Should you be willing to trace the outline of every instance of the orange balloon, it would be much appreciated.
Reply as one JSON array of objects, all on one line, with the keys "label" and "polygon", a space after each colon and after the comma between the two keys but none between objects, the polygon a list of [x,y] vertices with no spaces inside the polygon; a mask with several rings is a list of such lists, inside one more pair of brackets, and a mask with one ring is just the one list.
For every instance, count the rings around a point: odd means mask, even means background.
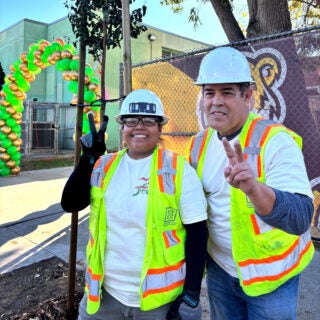
[{"label": "orange balloon", "polygon": [[16,112],[16,110],[12,107],[7,107],[6,109],[7,113],[11,114],[9,115],[14,115]]},{"label": "orange balloon", "polygon": [[9,160],[8,162],[7,160],[6,166],[11,169],[15,167],[16,165],[15,161],[11,160]]},{"label": "orange balloon", "polygon": [[21,71],[25,72],[29,71],[28,67],[26,62],[24,62],[20,64],[19,67]]},{"label": "orange balloon", "polygon": [[61,58],[66,59],[71,59],[72,57],[72,52],[69,50],[65,50],[61,51]]},{"label": "orange balloon", "polygon": [[15,78],[13,74],[11,73],[10,72],[7,76],[8,79],[12,82],[16,81],[15,80]]},{"label": "orange balloon", "polygon": [[53,42],[57,42],[58,43],[63,47],[65,44],[64,40],[60,38],[56,38]]},{"label": "orange balloon", "polygon": [[11,158],[9,154],[5,153],[1,153],[0,155],[0,159],[7,162],[10,158]]},{"label": "orange balloon", "polygon": [[9,88],[14,92],[18,90],[19,90],[19,89],[16,83],[15,82],[11,82],[13,83],[10,83]]},{"label": "orange balloon", "polygon": [[26,58],[28,53],[26,51],[24,52],[20,55],[20,57],[23,62],[27,62],[27,58]]},{"label": "orange balloon", "polygon": [[71,80],[71,75],[70,71],[64,71],[62,75],[63,75],[63,79],[69,81]]},{"label": "orange balloon", "polygon": [[20,173],[21,170],[20,167],[16,167],[12,169],[11,170],[11,174],[12,174],[16,175]]},{"label": "orange balloon", "polygon": [[15,120],[19,120],[22,119],[22,113],[18,113],[18,112],[12,115],[12,116]]},{"label": "orange balloon", "polygon": [[5,125],[6,126],[2,126],[1,129],[2,132],[8,135],[11,131],[11,128],[10,127]]},{"label": "orange balloon", "polygon": [[21,146],[23,142],[22,143],[22,139],[17,139],[13,141],[12,144],[17,147]]},{"label": "orange balloon", "polygon": [[41,57],[41,56],[43,52],[39,49],[38,49],[34,51],[34,55],[35,59],[39,59],[40,61]]},{"label": "orange balloon", "polygon": [[46,40],[43,40],[39,45],[39,50],[40,48],[41,52],[43,52],[45,47],[51,44],[50,43],[50,42]]},{"label": "orange balloon", "polygon": [[18,140],[18,135],[16,133],[12,132],[8,135],[8,138],[12,141],[16,140],[17,138]]}]

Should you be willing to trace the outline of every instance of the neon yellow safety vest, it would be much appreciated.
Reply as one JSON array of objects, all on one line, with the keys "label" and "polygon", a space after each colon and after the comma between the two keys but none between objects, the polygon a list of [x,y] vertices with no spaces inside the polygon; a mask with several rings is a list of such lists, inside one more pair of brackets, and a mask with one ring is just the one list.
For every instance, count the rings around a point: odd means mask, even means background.
[{"label": "neon yellow safety vest", "polygon": [[[245,293],[250,296],[256,296],[272,292],[289,279],[298,274],[308,265],[312,258],[314,250],[309,231],[299,236],[293,235],[267,225],[256,215],[252,204],[243,192],[239,189],[231,187],[231,214],[232,250],[233,258],[237,266],[240,283]],[[285,132],[291,135],[302,149],[302,138],[281,124],[260,117],[251,112],[240,134],[239,139],[245,158],[250,164],[254,171],[257,180],[262,183],[266,182],[263,163],[265,148],[269,140],[279,132]],[[189,154],[189,161],[196,171],[202,180],[204,161],[208,145],[214,129],[209,128],[195,136],[191,140]]]},{"label": "neon yellow safety vest", "polygon": [[[146,244],[143,265],[141,272],[140,293],[140,309],[149,310],[156,308],[172,301],[182,292],[185,279],[186,267],[184,246],[186,237],[186,232],[180,217],[179,203],[185,159],[179,155],[157,147],[153,153],[149,183],[146,225]],[[127,149],[113,154],[108,154],[100,158],[94,167],[91,178],[91,211],[89,221],[89,240],[86,251],[87,263],[85,291],[87,295],[87,313],[92,314],[97,312],[100,306],[101,289],[104,276],[104,260],[107,228],[104,195],[120,161]]]}]

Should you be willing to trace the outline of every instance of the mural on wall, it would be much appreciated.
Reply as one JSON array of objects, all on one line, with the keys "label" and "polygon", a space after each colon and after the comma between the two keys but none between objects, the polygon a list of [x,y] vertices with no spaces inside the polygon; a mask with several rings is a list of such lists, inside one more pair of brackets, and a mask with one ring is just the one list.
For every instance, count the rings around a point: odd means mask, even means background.
[{"label": "mural on wall", "polygon": [[[36,77],[43,69],[54,65],[58,71],[62,72],[63,79],[68,81],[68,88],[74,95],[71,104],[77,104],[78,83],[79,55],[75,52],[75,48],[70,44],[65,44],[64,39],[58,38],[51,42],[42,39],[37,42],[30,45],[27,51],[22,53],[19,59],[10,66],[11,72],[5,78],[5,83],[0,93],[0,177],[19,174],[21,157],[20,149],[23,142],[21,138],[21,132],[22,114],[24,110],[23,102],[27,97],[26,93],[30,88],[31,82],[35,81]],[[85,79],[84,98],[85,104],[90,104],[99,97],[100,87],[100,81],[93,77],[94,71],[88,63],[85,68]],[[98,126],[99,122],[99,107],[84,107],[83,120],[83,134],[89,133],[89,127],[87,115],[90,110],[94,113],[95,124]]]},{"label": "mural on wall", "polygon": [[[265,117],[282,123],[303,137],[303,152],[310,181],[313,191],[315,208],[314,225],[319,225],[320,205],[320,168],[318,160],[320,156],[320,137],[319,126],[311,111],[310,98],[306,89],[305,76],[303,72],[303,62],[296,52],[300,50],[293,38],[285,38],[256,44],[237,49],[241,50],[246,56],[250,64],[255,82],[255,90],[251,105],[253,111]],[[135,89],[144,87],[156,92],[164,103],[165,111],[170,119],[168,125],[164,127],[164,145],[179,153],[184,154],[191,135],[207,127],[206,117],[201,102],[201,88],[193,84],[197,77],[200,64],[204,54],[194,54],[194,55],[170,60],[170,62],[159,62],[138,67],[133,70],[133,85]]]}]

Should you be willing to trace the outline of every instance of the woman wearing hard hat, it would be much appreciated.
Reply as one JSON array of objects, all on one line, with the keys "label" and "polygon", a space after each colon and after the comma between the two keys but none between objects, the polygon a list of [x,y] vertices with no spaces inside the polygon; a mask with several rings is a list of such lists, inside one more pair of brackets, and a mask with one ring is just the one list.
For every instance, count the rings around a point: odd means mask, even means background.
[{"label": "woman wearing hard hat", "polygon": [[[124,100],[116,120],[121,126],[125,148],[119,152],[103,155],[105,149],[103,140],[84,147],[84,151],[78,166],[69,179],[64,189],[61,202],[63,208],[69,212],[83,210],[91,202],[89,225],[90,238],[87,248],[87,265],[85,294],[79,307],[79,319],[153,319],[190,319],[197,320],[201,319],[202,310],[199,300],[202,279],[206,257],[206,203],[201,184],[193,168],[179,155],[158,147],[162,128],[168,121],[160,99],[151,91],[140,89],[130,93]],[[95,163],[94,167],[90,166],[90,159],[97,159],[97,152],[91,148],[98,149],[101,156]],[[103,136],[104,132],[99,132],[91,137]]]}]

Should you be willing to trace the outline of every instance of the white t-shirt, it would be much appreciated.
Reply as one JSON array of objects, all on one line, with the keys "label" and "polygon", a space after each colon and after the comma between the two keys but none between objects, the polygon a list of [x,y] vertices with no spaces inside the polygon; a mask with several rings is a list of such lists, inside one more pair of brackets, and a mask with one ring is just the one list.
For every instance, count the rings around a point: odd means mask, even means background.
[{"label": "white t-shirt", "polygon": [[[106,209],[107,215],[107,237],[104,267],[105,267],[104,288],[114,297],[119,301],[127,306],[140,307],[140,299],[139,290],[141,278],[141,272],[145,249],[146,233],[146,215],[150,170],[152,155],[146,158],[137,160],[131,159],[126,153],[122,159],[111,180],[105,196]],[[180,211],[182,222],[185,224],[195,223],[207,219],[207,203],[203,192],[201,183],[194,169],[186,163],[184,169],[182,187],[182,191],[180,199]]]},{"label": "white t-shirt", "polygon": [[[234,277],[238,277],[236,266],[232,257],[231,242],[230,211],[230,186],[226,181],[224,177],[224,168],[229,164],[221,141],[218,137],[215,130],[209,143],[204,164],[203,173],[203,184],[208,203],[208,226],[209,234],[208,251],[210,255],[217,263],[222,268],[229,274]],[[303,155],[291,136],[285,133],[280,133],[271,139],[266,147],[264,162],[264,166],[266,174],[266,184],[283,191],[304,194],[312,197],[312,193],[304,164]],[[239,137],[235,137],[233,140],[229,141],[232,146]]]}]

